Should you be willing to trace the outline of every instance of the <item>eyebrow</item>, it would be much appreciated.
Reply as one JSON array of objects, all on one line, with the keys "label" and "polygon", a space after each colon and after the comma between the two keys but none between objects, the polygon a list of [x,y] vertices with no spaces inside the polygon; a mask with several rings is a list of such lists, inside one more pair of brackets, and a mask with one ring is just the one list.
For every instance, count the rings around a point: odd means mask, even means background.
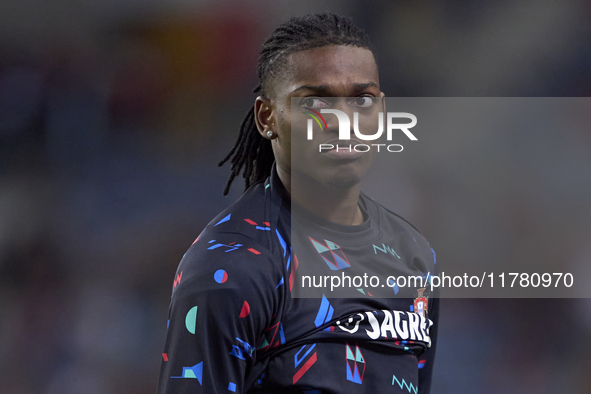
[{"label": "eyebrow", "polygon": [[[323,94],[327,94],[331,92],[331,87],[327,85],[302,85],[293,90],[292,94],[301,90],[310,90],[319,93]],[[370,87],[374,87],[379,88],[379,86],[374,82],[369,82],[367,83],[361,83],[353,84],[353,90],[356,92],[364,90]]]}]

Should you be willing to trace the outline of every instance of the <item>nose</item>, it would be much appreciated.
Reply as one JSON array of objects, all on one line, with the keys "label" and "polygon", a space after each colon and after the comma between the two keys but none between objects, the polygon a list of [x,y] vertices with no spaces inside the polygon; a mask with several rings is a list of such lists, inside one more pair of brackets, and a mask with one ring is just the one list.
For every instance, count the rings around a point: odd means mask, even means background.
[{"label": "nose", "polygon": [[347,98],[343,97],[339,97],[337,98],[332,98],[330,110],[337,110],[334,112],[328,113],[324,116],[327,123],[327,129],[329,133],[337,134],[341,132],[341,127],[345,128],[344,132],[350,134],[352,130],[353,108],[347,104]]},{"label": "nose", "polygon": [[[327,131],[332,134],[338,134],[338,138],[344,140],[348,140],[351,138],[352,128],[352,124],[351,120],[353,115],[353,111],[348,105],[336,104],[330,108],[323,109],[320,111],[327,123]],[[341,102],[345,100],[340,100],[336,102]]]}]

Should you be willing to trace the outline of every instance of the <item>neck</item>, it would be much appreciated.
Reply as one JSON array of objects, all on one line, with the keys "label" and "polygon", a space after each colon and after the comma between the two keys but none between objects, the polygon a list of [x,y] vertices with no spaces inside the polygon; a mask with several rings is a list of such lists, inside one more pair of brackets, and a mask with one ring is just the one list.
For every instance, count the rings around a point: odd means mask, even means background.
[{"label": "neck", "polygon": [[277,168],[279,177],[291,198],[291,200],[308,211],[328,221],[339,224],[346,225],[358,225],[363,223],[363,215],[358,204],[360,189],[360,184],[358,183],[348,188],[338,188],[322,184],[309,178],[303,179],[304,177],[292,178],[292,174]]}]

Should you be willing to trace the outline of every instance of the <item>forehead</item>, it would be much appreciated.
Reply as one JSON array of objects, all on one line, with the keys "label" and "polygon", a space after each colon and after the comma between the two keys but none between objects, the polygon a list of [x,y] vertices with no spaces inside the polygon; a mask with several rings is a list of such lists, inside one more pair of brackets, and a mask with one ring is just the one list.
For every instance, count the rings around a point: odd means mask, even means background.
[{"label": "forehead", "polygon": [[289,95],[294,93],[302,86],[325,86],[329,88],[328,95],[345,97],[351,95],[351,87],[360,84],[374,84],[379,87],[378,69],[372,52],[364,48],[349,46],[326,46],[308,50],[300,51],[289,55],[287,61],[287,68],[283,80],[278,81],[278,92]]}]

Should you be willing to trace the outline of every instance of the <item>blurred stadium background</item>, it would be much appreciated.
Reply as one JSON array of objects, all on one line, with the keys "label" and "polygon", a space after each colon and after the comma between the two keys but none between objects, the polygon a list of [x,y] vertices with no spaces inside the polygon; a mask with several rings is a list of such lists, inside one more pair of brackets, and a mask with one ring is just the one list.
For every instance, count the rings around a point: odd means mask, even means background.
[{"label": "blurred stadium background", "polygon": [[[530,0],[417,2],[379,1],[172,1],[4,0],[0,7],[0,392],[14,394],[45,393],[134,394],[155,392],[174,271],[184,252],[211,218],[239,195],[243,186],[237,183],[228,198],[220,198],[229,169],[216,167],[233,143],[242,117],[254,99],[251,89],[256,85],[256,60],[260,44],[278,23],[292,15],[328,10],[351,16],[370,33],[378,49],[383,89],[389,96],[589,96],[591,92],[591,2],[585,1]],[[565,267],[590,262],[591,130],[562,135],[558,129],[554,135],[526,134],[516,146],[505,136],[488,136],[492,154],[477,161],[480,171],[462,172],[470,164],[451,160],[454,152],[442,153],[397,181],[410,192],[391,204],[420,228],[438,252],[438,260],[475,259],[487,252],[515,258],[563,259]],[[444,300],[433,393],[591,393],[591,302],[587,300],[473,300]],[[503,193],[488,201],[487,188],[470,195],[483,176],[493,179],[511,166],[497,166],[493,150],[511,149],[514,157],[529,157],[530,183],[503,183]],[[552,153],[553,142],[566,139],[568,149]],[[482,224],[480,210],[499,210]],[[479,233],[480,242],[470,242],[472,233]]]}]

